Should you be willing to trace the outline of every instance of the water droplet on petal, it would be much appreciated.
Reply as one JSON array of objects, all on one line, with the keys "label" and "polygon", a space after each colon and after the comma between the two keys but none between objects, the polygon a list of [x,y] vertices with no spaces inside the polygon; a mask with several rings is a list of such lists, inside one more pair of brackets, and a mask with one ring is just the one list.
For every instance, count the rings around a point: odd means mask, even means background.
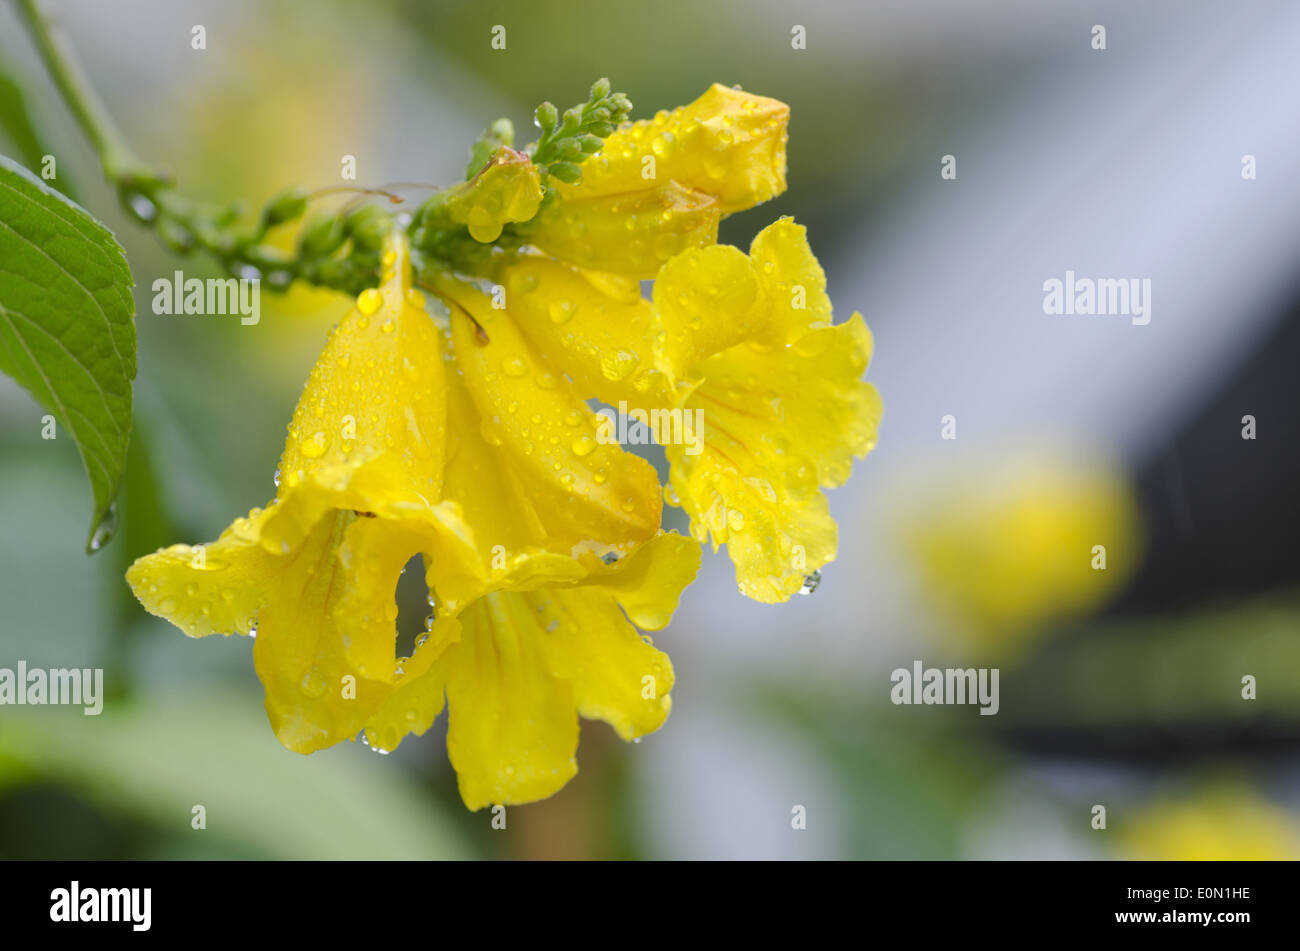
[{"label": "water droplet on petal", "polygon": [[573,317],[576,310],[576,304],[571,300],[565,299],[561,299],[552,302],[548,309],[551,321],[556,324],[561,324],[566,322]]},{"label": "water droplet on petal", "polygon": [[357,299],[357,306],[361,313],[366,316],[370,316],[374,314],[379,310],[383,303],[383,296],[377,289],[371,288],[362,292]]}]

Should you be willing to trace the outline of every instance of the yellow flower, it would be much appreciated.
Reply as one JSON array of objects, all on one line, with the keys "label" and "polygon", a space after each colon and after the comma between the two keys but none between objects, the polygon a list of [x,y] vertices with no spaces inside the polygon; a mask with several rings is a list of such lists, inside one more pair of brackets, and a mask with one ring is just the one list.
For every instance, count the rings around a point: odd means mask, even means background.
[{"label": "yellow flower", "polygon": [[[671,663],[636,630],[658,630],[667,625],[681,592],[698,571],[701,550],[691,539],[658,531],[661,500],[657,478],[649,464],[617,447],[595,443],[593,415],[562,374],[551,368],[514,326],[508,312],[494,311],[490,298],[468,284],[447,279],[436,286],[450,305],[449,438],[443,496],[473,528],[481,561],[459,577],[435,570],[429,572],[439,605],[461,606],[462,637],[434,665],[445,682],[449,710],[448,749],[465,803],[473,810],[491,803],[522,803],[553,794],[574,774],[579,715],[607,721],[625,741],[656,730],[670,711]],[[393,739],[379,733],[371,743],[389,749]]]},{"label": "yellow flower", "polygon": [[[196,637],[216,633],[256,633],[255,661],[272,727],[285,747],[305,754],[364,732],[373,747],[391,751],[407,734],[426,731],[447,701],[451,709],[448,748],[468,806],[525,802],[552,794],[573,775],[579,715],[606,720],[627,740],[657,729],[670,709],[671,663],[637,631],[662,629],[698,567],[699,545],[678,535],[658,533],[660,497],[652,467],[617,447],[586,445],[590,413],[504,324],[484,343],[466,312],[454,312],[450,333],[460,359],[446,364],[447,338],[412,287],[403,244],[389,251],[390,274],[381,290],[366,291],[333,334],[312,373],[291,423],[276,500],[236,521],[213,544],[174,546],[136,561],[127,578],[144,606]],[[396,582],[402,567],[421,553],[438,617],[410,658],[396,658]]]},{"label": "yellow flower", "polygon": [[702,419],[702,448],[676,443],[665,447],[671,467],[671,500],[690,514],[692,534],[702,542],[711,536],[714,549],[725,543],[736,568],[739,590],[766,604],[786,600],[803,586],[805,577],[835,559],[838,533],[822,490],[845,483],[853,460],[874,448],[882,407],[876,389],[861,379],[872,354],[872,338],[859,313],[834,326],[823,271],[809,248],[803,227],[784,217],[758,233],[747,256],[733,247],[719,246],[685,252],[664,265],[654,286],[657,366],[675,385],[673,407]]},{"label": "yellow flower", "polygon": [[[437,197],[412,226],[426,258],[419,275],[448,311],[429,314],[413,282],[405,239],[390,238],[382,287],[365,291],[331,337],[294,412],[275,499],[206,546],[174,546],[137,561],[127,577],[145,607],[194,635],[256,631],[255,661],[274,732],[288,748],[307,753],[363,732],[371,746],[388,751],[449,707],[448,752],[468,807],[532,801],[556,792],[574,773],[579,717],[604,719],[626,740],[657,730],[670,710],[671,662],[639,632],[663,629],[699,566],[701,540],[728,545],[743,593],[763,601],[782,601],[835,555],[836,531],[820,489],[844,482],[853,459],[873,447],[880,408],[874,388],[860,380],[871,354],[871,338],[859,316],[834,326],[824,277],[801,228],[784,218],[760,232],[748,253],[716,245],[718,220],[783,191],[788,106],[716,85],[689,106],[615,130],[583,164],[581,182],[545,190],[540,169],[524,154],[503,146],[471,180]],[[609,441],[591,398],[667,415],[701,414],[702,441],[692,448],[666,439],[672,486],[667,493],[691,515],[694,539],[660,531],[664,490],[652,465]],[[436,618],[410,658],[397,658],[395,584],[404,564],[421,554]],[[500,282],[490,290],[443,267],[447,258]],[[653,300],[643,299],[639,281],[657,277]]]},{"label": "yellow flower", "polygon": [[1300,824],[1291,813],[1263,799],[1251,790],[1234,786],[1210,788],[1193,796],[1154,801],[1127,820],[1120,830],[1123,851],[1134,859],[1169,861],[1285,861],[1300,858]]},{"label": "yellow flower", "polygon": [[[686,106],[623,126],[607,139],[596,157],[583,165],[580,183],[556,185],[563,200],[585,199],[636,192],[647,188],[647,181],[674,181],[690,189],[716,197],[723,215],[743,210],[781,194],[786,188],[785,149],[790,108],[785,103],[714,83],[701,97]],[[647,155],[655,158],[655,176],[647,180]]]},{"label": "yellow flower", "polygon": [[583,164],[581,181],[572,185],[556,183],[559,200],[541,214],[530,232],[530,241],[552,256],[576,266],[638,278],[653,278],[660,265],[682,250],[715,244],[719,218],[768,200],[785,190],[788,105],[716,84],[695,102],[645,121],[627,124],[606,139],[600,151]]},{"label": "yellow flower", "polygon": [[688,511],[696,539],[728,545],[742,593],[761,602],[780,602],[799,590],[807,576],[835,558],[838,535],[821,490],[845,482],[853,460],[873,448],[882,407],[876,389],[861,380],[872,352],[871,336],[859,314],[834,326],[823,273],[807,243],[804,228],[782,218],[758,234],[748,255],[728,245],[690,249],[670,259],[657,273],[652,302],[644,300],[636,283],[572,268],[539,255],[523,256],[504,269],[510,318],[584,395],[652,413],[699,413],[703,444],[693,447],[680,438],[664,446],[671,465],[669,500]]},{"label": "yellow flower", "polygon": [[903,543],[936,601],[961,622],[960,634],[976,643],[1014,649],[1048,624],[1078,616],[1098,606],[1124,582],[1137,563],[1141,542],[1136,503],[1123,474],[1094,459],[1084,462],[1068,454],[1040,449],[1002,458],[997,465],[966,473],[952,484],[924,492],[911,507],[904,505]]},{"label": "yellow flower", "polygon": [[[687,510],[696,539],[729,546],[741,592],[764,603],[786,600],[837,554],[837,532],[822,491],[846,481],[852,461],[874,447],[881,408],[876,390],[860,379],[871,357],[872,339],[859,314],[836,327],[824,276],[801,227],[784,218],[761,231],[746,254],[715,243],[717,218],[767,200],[784,190],[788,108],[783,103],[716,85],[693,104],[617,130],[584,166],[580,183],[556,186],[560,198],[530,225],[529,242],[547,253],[518,255],[499,268],[511,320],[585,398],[703,419],[703,451],[672,441],[665,447],[672,466],[669,499]],[[653,303],[642,299],[637,279],[655,276]]]},{"label": "yellow flower", "polygon": [[[404,245],[388,251],[389,276],[381,289],[367,291],[333,332],[311,374],[293,418],[279,469],[277,497],[271,504],[235,521],[215,542],[199,546],[177,545],[136,561],[126,577],[146,609],[173,622],[190,636],[256,632],[255,662],[266,692],[266,708],[277,737],[290,749],[306,753],[354,736],[410,676],[398,673],[395,656],[393,591],[398,573],[412,554],[455,549],[469,534],[452,507],[440,502],[446,427],[446,386],[439,336],[419,294],[412,291]],[[435,653],[458,635],[454,620],[437,627],[426,654]]]}]

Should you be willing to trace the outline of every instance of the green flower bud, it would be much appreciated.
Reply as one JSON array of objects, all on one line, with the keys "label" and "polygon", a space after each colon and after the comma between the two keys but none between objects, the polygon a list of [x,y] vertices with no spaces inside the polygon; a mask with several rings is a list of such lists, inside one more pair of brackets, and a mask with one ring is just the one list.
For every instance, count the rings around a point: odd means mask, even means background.
[{"label": "green flower bud", "polygon": [[560,162],[548,166],[548,173],[559,180],[569,184],[576,184],[581,178],[581,170],[578,165],[566,162]]},{"label": "green flower bud", "polygon": [[558,109],[551,103],[547,101],[537,107],[534,117],[537,124],[543,131],[549,134],[555,127],[558,121]]},{"label": "green flower bud", "polygon": [[565,138],[556,143],[556,152],[560,159],[567,161],[580,161],[584,154],[581,147],[579,140],[575,138]]},{"label": "green flower bud", "polygon": [[358,249],[370,251],[378,251],[382,245],[384,238],[391,228],[391,216],[376,205],[366,205],[346,215],[345,230]]},{"label": "green flower bud", "polygon": [[283,190],[271,199],[263,209],[262,218],[264,226],[268,228],[296,219],[302,215],[306,209],[308,198],[306,191],[300,187],[295,186]]},{"label": "green flower bud", "polygon": [[323,257],[332,253],[340,247],[345,239],[343,223],[335,216],[316,218],[305,227],[299,238],[299,247],[302,254],[309,257]]}]

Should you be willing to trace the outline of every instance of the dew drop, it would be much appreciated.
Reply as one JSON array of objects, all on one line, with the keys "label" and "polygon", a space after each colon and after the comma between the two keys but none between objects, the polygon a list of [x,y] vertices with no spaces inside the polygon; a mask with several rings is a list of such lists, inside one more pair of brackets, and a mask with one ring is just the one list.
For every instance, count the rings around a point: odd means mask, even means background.
[{"label": "dew drop", "polygon": [[[366,316],[370,316],[376,313],[382,305],[383,301],[382,295],[377,289],[371,288],[362,292],[357,299],[357,306],[361,313]],[[362,323],[363,328],[368,323]]]},{"label": "dew drop", "polygon": [[576,306],[572,300],[565,299],[561,299],[552,302],[548,309],[551,321],[556,324],[563,324],[573,317],[576,310]]},{"label": "dew drop", "polygon": [[620,350],[615,352],[603,354],[601,358],[601,367],[602,373],[608,380],[615,381],[626,378],[638,365],[639,359],[636,354],[626,350]]},{"label": "dew drop", "polygon": [[303,693],[310,698],[317,698],[324,694],[327,687],[327,680],[318,669],[314,668],[303,677],[300,685]]},{"label": "dew drop", "polygon": [[325,453],[328,443],[328,437],[324,431],[317,431],[310,440],[304,440],[300,445],[300,451],[303,456],[313,459],[318,458]]},{"label": "dew drop", "polygon": [[104,515],[95,526],[91,534],[87,547],[87,553],[93,553],[98,551],[111,540],[116,530],[117,518],[116,502],[109,505]]},{"label": "dew drop", "polygon": [[818,569],[805,577],[802,585],[798,592],[801,595],[809,595],[815,592],[819,586],[821,581],[821,571]]}]

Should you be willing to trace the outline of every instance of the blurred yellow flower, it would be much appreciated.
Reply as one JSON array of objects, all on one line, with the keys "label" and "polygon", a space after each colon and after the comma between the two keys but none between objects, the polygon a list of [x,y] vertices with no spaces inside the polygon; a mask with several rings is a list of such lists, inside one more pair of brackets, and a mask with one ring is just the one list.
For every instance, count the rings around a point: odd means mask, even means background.
[{"label": "blurred yellow flower", "polygon": [[959,472],[946,485],[934,486],[904,507],[902,540],[926,588],[926,594],[950,614],[953,634],[984,647],[1014,649],[1046,625],[1080,615],[1100,605],[1128,578],[1140,555],[1140,534],[1135,500],[1123,474],[1095,461],[1084,463],[1072,455],[1038,451],[1009,456],[996,465]]},{"label": "blurred yellow flower", "polygon": [[1291,813],[1265,800],[1249,789],[1233,786],[1210,788],[1193,797],[1155,800],[1124,823],[1120,831],[1122,852],[1135,859],[1189,861],[1203,860],[1226,861],[1241,860],[1282,861],[1300,859],[1300,821]]}]

